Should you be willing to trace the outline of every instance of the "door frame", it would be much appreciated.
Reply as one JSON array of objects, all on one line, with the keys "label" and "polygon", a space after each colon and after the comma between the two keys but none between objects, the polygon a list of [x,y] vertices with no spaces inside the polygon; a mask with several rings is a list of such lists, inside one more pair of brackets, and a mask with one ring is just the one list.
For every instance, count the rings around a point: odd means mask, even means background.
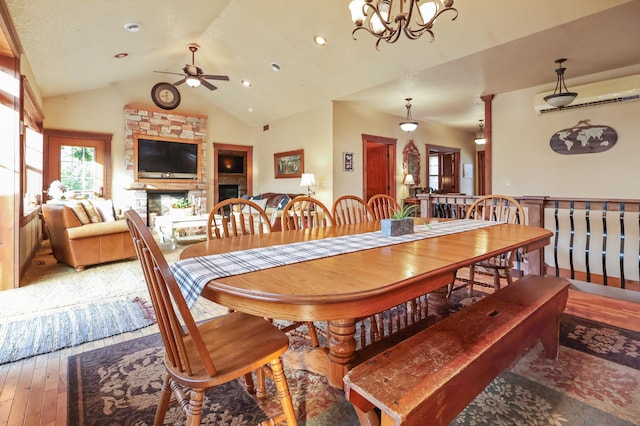
[{"label": "door frame", "polygon": [[[104,152],[103,165],[103,186],[102,197],[106,199],[111,199],[112,190],[111,143],[113,135],[107,133],[89,132],[70,130],[51,129],[45,128],[43,132],[43,153],[44,157],[43,168],[43,200],[46,200],[47,195],[46,191],[50,183],[55,179],[59,179],[59,166],[56,168],[50,166],[50,161],[54,160],[52,147],[57,144],[53,140],[53,138],[69,139],[69,145],[78,146],[92,146],[100,149]],[[92,144],[73,143],[74,139],[83,140],[92,140]]]},{"label": "door frame", "polygon": [[[455,181],[454,192],[460,192],[461,172],[461,168],[460,159],[461,149],[459,148],[429,144],[425,144],[426,159],[427,181],[427,186],[429,179],[429,159],[431,151],[440,153],[453,154],[456,165],[455,177],[456,177]],[[439,180],[441,180],[441,176],[439,172]]]},{"label": "door frame", "polygon": [[386,194],[396,199],[396,184],[395,180],[396,170],[396,153],[397,139],[380,136],[366,134],[362,134],[363,170],[363,193],[363,198],[366,202],[367,186],[367,167],[368,147],[369,143],[382,144],[387,145],[387,168],[386,185],[387,189]]},{"label": "door frame", "polygon": [[247,194],[253,195],[253,173],[252,169],[253,161],[253,146],[232,144],[217,143],[213,142],[213,197],[211,206],[207,206],[209,210],[216,204],[219,197],[218,188],[219,179],[218,174],[218,161],[219,151],[237,151],[246,153],[246,180]]}]

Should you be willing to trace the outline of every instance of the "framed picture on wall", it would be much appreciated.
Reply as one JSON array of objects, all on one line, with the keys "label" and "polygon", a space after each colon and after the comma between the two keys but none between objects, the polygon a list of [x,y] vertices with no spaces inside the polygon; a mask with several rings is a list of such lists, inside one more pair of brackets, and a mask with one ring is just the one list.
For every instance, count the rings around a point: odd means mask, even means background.
[{"label": "framed picture on wall", "polygon": [[354,153],[352,152],[344,152],[343,155],[343,170],[347,172],[352,172],[353,170],[353,159]]},{"label": "framed picture on wall", "polygon": [[275,178],[300,178],[304,170],[304,150],[300,150],[289,151],[274,154],[274,172]]}]

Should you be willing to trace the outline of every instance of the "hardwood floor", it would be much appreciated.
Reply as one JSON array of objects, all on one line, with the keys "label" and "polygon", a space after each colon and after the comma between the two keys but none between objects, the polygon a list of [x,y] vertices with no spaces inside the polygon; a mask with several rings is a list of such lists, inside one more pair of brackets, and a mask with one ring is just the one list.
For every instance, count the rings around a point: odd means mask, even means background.
[{"label": "hardwood floor", "polygon": [[[151,326],[140,330],[85,344],[75,347],[0,366],[0,426],[29,425],[67,425],[67,356],[155,333],[158,331],[157,326]],[[569,302],[564,312],[625,328],[640,331],[640,304],[616,300],[572,290],[569,296]],[[194,315],[198,319],[204,319],[211,310],[205,301]]]}]

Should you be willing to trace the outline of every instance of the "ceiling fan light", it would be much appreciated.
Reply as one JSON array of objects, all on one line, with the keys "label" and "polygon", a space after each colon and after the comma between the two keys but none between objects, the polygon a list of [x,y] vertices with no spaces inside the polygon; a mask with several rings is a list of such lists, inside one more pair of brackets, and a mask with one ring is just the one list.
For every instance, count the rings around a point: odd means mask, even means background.
[{"label": "ceiling fan light", "polygon": [[194,77],[187,77],[185,82],[186,82],[187,85],[194,88],[199,86],[201,82],[200,81],[198,78]]}]

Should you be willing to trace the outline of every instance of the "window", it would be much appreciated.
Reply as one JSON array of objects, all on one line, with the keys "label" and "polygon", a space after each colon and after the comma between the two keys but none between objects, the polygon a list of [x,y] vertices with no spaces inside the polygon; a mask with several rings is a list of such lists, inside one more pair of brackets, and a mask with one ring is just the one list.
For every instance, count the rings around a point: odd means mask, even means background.
[{"label": "window", "polygon": [[60,148],[60,181],[68,191],[73,191],[75,196],[79,196],[83,198],[94,198],[95,194],[99,192],[96,181],[98,166],[96,162],[96,149],[92,147],[82,146],[74,146],[62,145]]},{"label": "window", "polygon": [[428,177],[428,185],[434,192],[439,190],[439,178],[440,174],[439,161],[439,154],[429,154]]},{"label": "window", "polygon": [[42,178],[43,160],[43,141],[42,134],[28,127],[27,126],[25,137],[25,153],[24,157],[25,169],[25,173],[24,200],[23,207],[25,215],[36,209],[41,202],[41,195],[43,184]]}]

